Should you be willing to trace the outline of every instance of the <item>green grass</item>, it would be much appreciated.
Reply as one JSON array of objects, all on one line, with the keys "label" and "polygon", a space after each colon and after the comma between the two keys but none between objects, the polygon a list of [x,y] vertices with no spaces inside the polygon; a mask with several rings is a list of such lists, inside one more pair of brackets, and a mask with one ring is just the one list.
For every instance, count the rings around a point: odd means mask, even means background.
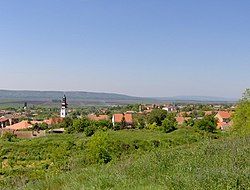
[{"label": "green grass", "polygon": [[40,179],[44,177],[46,173],[54,173],[63,171],[67,170],[67,166],[71,158],[72,158],[84,148],[85,141],[86,139],[82,137],[74,135],[55,135],[42,138],[33,139],[27,140],[16,140],[15,142],[11,142],[1,141],[0,148],[0,158],[2,165],[0,169],[1,176],[0,183],[0,188],[6,187],[10,188],[13,186],[21,186],[30,181],[36,179]]},{"label": "green grass", "polygon": [[26,189],[48,189],[52,190],[61,189],[118,189],[191,189],[249,189],[250,185],[250,165],[249,161],[250,151],[249,147],[250,141],[250,137],[242,137],[240,138],[234,138],[223,140],[208,140],[190,145],[181,146],[171,149],[161,148],[144,155],[131,155],[123,160],[105,165],[91,166],[71,172],[55,176],[49,177],[44,181],[40,181],[34,184],[31,183],[27,185]]},{"label": "green grass", "polygon": [[[5,189],[116,189],[183,189],[183,187],[191,188],[190,184],[196,183],[197,189],[204,187],[203,181],[207,173],[208,177],[207,182],[212,188],[219,187],[218,185],[233,184],[232,177],[238,177],[240,185],[244,184],[246,180],[243,175],[247,168],[244,161],[239,162],[239,167],[236,165],[237,172],[230,170],[226,163],[232,164],[232,156],[230,153],[232,146],[236,148],[235,157],[239,160],[246,159],[246,154],[249,158],[249,152],[246,151],[246,147],[249,146],[249,138],[242,138],[232,139],[224,138],[227,134],[220,133],[214,134],[205,133],[188,128],[183,128],[168,134],[159,131],[139,130],[129,130],[98,132],[93,137],[86,137],[82,134],[66,135],[51,135],[46,137],[29,140],[15,140],[14,142],[0,141],[0,157],[2,165],[0,169],[0,188]],[[230,183],[226,181],[223,184],[219,180],[217,186],[212,187],[212,171],[217,171],[216,175],[222,174],[218,171],[225,171],[224,181],[228,174]],[[217,169],[216,162],[223,164]],[[216,165],[209,165],[209,160]],[[239,154],[242,158],[238,158]]]}]

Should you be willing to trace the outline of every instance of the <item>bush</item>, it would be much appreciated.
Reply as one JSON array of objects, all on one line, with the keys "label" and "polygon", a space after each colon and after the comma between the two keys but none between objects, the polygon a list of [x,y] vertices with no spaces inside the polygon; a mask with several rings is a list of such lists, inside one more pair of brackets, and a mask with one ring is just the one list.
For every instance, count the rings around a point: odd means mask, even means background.
[{"label": "bush", "polygon": [[110,151],[111,149],[112,143],[110,143],[110,139],[109,138],[108,133],[102,132],[98,132],[90,139],[87,145],[88,151],[88,153],[90,157],[90,161],[93,161],[97,163],[106,163],[110,162],[112,158],[111,155]]},{"label": "bush", "polygon": [[95,131],[96,131],[96,127],[93,125],[86,127],[84,131],[85,135],[89,137],[90,136],[94,135]]},{"label": "bush", "polygon": [[10,132],[4,132],[1,138],[4,140],[11,142],[12,142],[16,139],[16,135]]},{"label": "bush", "polygon": [[148,123],[152,124],[155,123],[158,125],[156,126],[160,126],[162,125],[162,121],[167,117],[168,112],[164,110],[158,109],[156,109],[152,111],[148,117]]},{"label": "bush", "polygon": [[175,118],[175,115],[173,114],[168,114],[166,118],[164,119],[162,123],[162,127],[163,131],[167,133],[170,132],[171,132],[177,129],[178,128],[176,128],[178,124]]},{"label": "bush", "polygon": [[209,116],[205,116],[203,119],[197,120],[195,121],[194,126],[194,127],[199,129],[202,130],[210,132],[214,132],[216,129],[217,125],[217,121],[214,117],[213,115],[207,115]]},{"label": "bush", "polygon": [[240,102],[233,117],[233,130],[238,133],[245,134],[250,133],[250,101],[246,100]]},{"label": "bush", "polygon": [[146,129],[152,130],[156,130],[158,127],[156,123],[154,123],[146,125]]}]

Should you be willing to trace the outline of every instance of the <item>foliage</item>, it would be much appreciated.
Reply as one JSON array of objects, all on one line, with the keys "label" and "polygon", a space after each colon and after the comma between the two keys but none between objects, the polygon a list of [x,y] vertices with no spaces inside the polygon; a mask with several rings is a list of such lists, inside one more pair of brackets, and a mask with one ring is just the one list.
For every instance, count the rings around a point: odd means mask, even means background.
[{"label": "foliage", "polygon": [[250,101],[250,88],[247,88],[243,94],[242,99],[244,101]]},{"label": "foliage", "polygon": [[154,123],[146,125],[146,129],[152,130],[156,130],[158,127],[156,123],[154,121]]},{"label": "foliage", "polygon": [[250,133],[250,101],[244,100],[238,104],[237,108],[233,117],[233,131],[237,132],[238,133],[245,134]]},{"label": "foliage", "polygon": [[146,124],[146,115],[140,114],[135,114],[133,117],[135,125],[136,125],[138,129],[142,129],[145,128]]},{"label": "foliage", "polygon": [[171,113],[172,114],[168,114],[166,118],[163,120],[162,125],[163,126],[161,126],[164,132],[168,133],[173,131],[177,129],[177,126],[178,124],[176,120],[175,115]]},{"label": "foliage", "polygon": [[127,124],[126,123],[125,117],[123,115],[120,125],[121,129],[125,129]]},{"label": "foliage", "polygon": [[92,125],[91,125],[87,127],[86,127],[84,132],[87,137],[94,135],[95,131],[97,130],[96,126]]},{"label": "foliage", "polygon": [[1,137],[3,140],[11,142],[15,140],[16,140],[16,135],[10,132],[4,132]]},{"label": "foliage", "polygon": [[199,129],[202,130],[210,132],[214,132],[216,129],[217,124],[217,120],[215,119],[213,115],[207,115],[209,116],[205,116],[201,119],[196,120],[194,124],[194,127]]},{"label": "foliage", "polygon": [[90,155],[90,159],[95,162],[103,163],[107,163],[111,161],[112,158],[110,154],[111,143],[109,138],[108,133],[100,132],[98,132],[91,138],[87,145],[88,151],[88,152]]},{"label": "foliage", "polygon": [[187,122],[185,119],[184,124],[184,125],[192,127],[194,126],[195,122],[193,118],[188,119]]},{"label": "foliage", "polygon": [[192,145],[180,146],[173,149],[169,149],[161,148],[146,154],[136,153],[127,157],[123,157],[122,160],[106,165],[96,165],[74,170],[72,172],[53,175],[52,177],[48,177],[44,180],[37,183],[29,183],[25,188],[30,189],[82,189],[115,189],[167,189],[185,189],[189,190],[198,189],[209,189],[213,190],[222,189],[248,189],[250,185],[249,178],[249,151],[250,137],[243,138],[230,138],[223,140],[206,140]]},{"label": "foliage", "polygon": [[204,138],[218,138],[217,135],[212,134],[207,137],[197,132],[191,128],[190,129],[184,128],[168,134],[159,131],[139,130],[125,130],[115,131],[111,130],[106,132],[98,131],[91,137],[86,137],[81,134],[72,134],[50,135],[46,137],[29,140],[21,140],[12,142],[2,141],[0,145],[0,158],[3,167],[0,170],[1,173],[0,188],[8,187],[8,189],[15,189],[12,187],[22,187],[28,182],[32,183],[38,180],[38,179],[45,180],[47,175],[57,175],[61,173],[72,171],[78,168],[86,168],[87,166],[111,162],[112,163],[116,162],[129,155],[134,154],[139,156],[159,148],[168,148],[200,141]]},{"label": "foliage", "polygon": [[90,119],[89,121],[87,118],[83,117],[84,118],[74,119],[73,121],[73,125],[70,127],[69,127],[67,131],[69,132],[67,133],[71,133],[78,132],[76,133],[84,132],[85,128],[86,128],[91,125]]},{"label": "foliage", "polygon": [[108,120],[102,120],[98,121],[95,121],[93,122],[96,127],[100,129],[107,128],[108,129],[112,129],[112,122]]},{"label": "foliage", "polygon": [[160,109],[155,109],[149,114],[148,119],[148,123],[151,124],[155,123],[158,125],[156,126],[160,126],[162,125],[162,121],[167,117],[168,112],[164,110]]},{"label": "foliage", "polygon": [[65,117],[63,121],[60,125],[60,127],[63,128],[71,127],[73,124],[73,119],[70,117],[66,117],[66,119]]}]

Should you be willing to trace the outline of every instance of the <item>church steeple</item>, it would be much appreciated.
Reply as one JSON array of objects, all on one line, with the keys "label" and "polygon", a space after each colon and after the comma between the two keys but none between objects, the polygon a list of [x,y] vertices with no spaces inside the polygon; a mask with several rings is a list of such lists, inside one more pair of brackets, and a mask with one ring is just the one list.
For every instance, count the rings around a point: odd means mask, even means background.
[{"label": "church steeple", "polygon": [[67,115],[67,106],[68,108],[67,99],[65,95],[64,95],[61,102],[62,104],[61,105],[61,109],[60,116],[61,118],[65,118]]}]

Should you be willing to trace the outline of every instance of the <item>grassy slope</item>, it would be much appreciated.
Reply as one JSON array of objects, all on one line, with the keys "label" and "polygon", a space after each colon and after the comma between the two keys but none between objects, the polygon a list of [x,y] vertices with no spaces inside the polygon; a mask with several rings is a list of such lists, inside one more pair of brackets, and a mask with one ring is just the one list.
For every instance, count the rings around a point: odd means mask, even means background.
[{"label": "grassy slope", "polygon": [[238,138],[230,138],[223,140],[206,140],[195,144],[179,146],[171,149],[161,148],[146,154],[140,156],[134,154],[118,162],[108,164],[99,166],[91,166],[84,169],[79,169],[69,173],[58,175],[35,184],[28,184],[27,189],[89,189],[249,189],[250,185],[250,165],[249,161],[250,151],[250,136]]},{"label": "grassy slope", "polygon": [[[242,174],[250,171],[246,164],[246,158],[250,156],[246,149],[249,145],[249,138],[223,140],[207,140],[217,138],[222,139],[223,134],[203,134],[190,129],[180,129],[169,134],[165,134],[157,131],[133,131],[129,130],[115,131],[110,131],[94,135],[94,137],[87,138],[82,135],[58,135],[30,140],[19,140],[15,142],[0,141],[0,157],[2,164],[2,168],[0,168],[0,189],[6,189],[23,188],[28,182],[27,189],[84,189],[118,189],[158,189],[167,187],[176,189],[184,187],[191,188],[194,182],[197,187],[204,187],[203,180],[208,174],[208,182],[211,185],[212,180],[219,180],[217,185],[222,184],[220,180],[225,180],[225,184],[235,185],[235,176],[240,179],[239,184],[247,183]],[[111,163],[103,164],[103,155],[111,159]],[[212,178],[212,171],[216,171],[216,178]],[[222,171],[222,177],[218,177],[220,171]],[[230,177],[226,181],[227,175]],[[207,163],[211,160],[211,164]]]}]

